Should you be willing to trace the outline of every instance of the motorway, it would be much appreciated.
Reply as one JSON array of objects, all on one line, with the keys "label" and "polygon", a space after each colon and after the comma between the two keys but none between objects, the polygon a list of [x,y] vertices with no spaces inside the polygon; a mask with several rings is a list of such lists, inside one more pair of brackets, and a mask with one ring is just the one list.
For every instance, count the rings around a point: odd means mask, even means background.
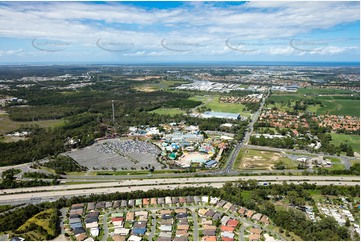
[{"label": "motorway", "polygon": [[[202,187],[207,186],[216,188],[220,188],[226,183],[217,181],[217,182],[200,183],[172,184],[164,184],[131,186],[100,188],[91,188],[70,190],[56,191],[36,192],[32,192],[16,194],[8,194],[0,196],[0,205],[7,204],[15,204],[34,203],[38,203],[46,201],[54,201],[62,197],[83,196],[87,196],[93,194],[105,194],[119,192],[147,191],[154,189],[172,189],[188,187]],[[341,177],[334,177],[335,181],[322,181],[322,177],[317,177],[316,180],[311,180],[307,182],[318,185],[328,185],[332,184],[339,185],[352,186],[359,185],[359,177],[353,177],[356,181],[348,180],[341,180]],[[286,177],[279,177],[279,180],[270,182],[273,184],[280,184],[284,182]],[[306,182],[302,180],[298,181],[293,181],[294,184],[301,184]],[[306,176],[307,179],[311,177]],[[219,177],[218,180],[222,180]],[[342,177],[343,179],[346,177]],[[335,180],[340,179],[337,181]]]}]

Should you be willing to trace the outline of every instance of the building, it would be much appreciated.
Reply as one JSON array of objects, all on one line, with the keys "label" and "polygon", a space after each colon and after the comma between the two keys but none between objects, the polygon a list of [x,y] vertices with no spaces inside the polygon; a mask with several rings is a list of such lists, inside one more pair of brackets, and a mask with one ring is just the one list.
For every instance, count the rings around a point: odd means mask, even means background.
[{"label": "building", "polygon": [[229,113],[221,112],[214,112],[208,111],[202,114],[202,118],[215,118],[228,119],[237,120],[241,119],[241,118],[240,114]]}]

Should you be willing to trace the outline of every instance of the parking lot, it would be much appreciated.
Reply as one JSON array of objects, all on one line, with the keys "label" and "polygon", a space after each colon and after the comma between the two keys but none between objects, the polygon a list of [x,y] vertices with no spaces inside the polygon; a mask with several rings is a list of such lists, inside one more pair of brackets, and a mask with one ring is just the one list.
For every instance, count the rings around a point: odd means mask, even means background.
[{"label": "parking lot", "polygon": [[157,157],[160,152],[158,147],[148,142],[128,140],[110,139],[100,141],[88,147],[81,149],[71,151],[66,153],[81,165],[93,170],[107,169],[108,170],[115,168],[118,170],[124,169],[125,170],[137,169],[154,167],[156,169],[161,169],[162,164],[157,161]]}]

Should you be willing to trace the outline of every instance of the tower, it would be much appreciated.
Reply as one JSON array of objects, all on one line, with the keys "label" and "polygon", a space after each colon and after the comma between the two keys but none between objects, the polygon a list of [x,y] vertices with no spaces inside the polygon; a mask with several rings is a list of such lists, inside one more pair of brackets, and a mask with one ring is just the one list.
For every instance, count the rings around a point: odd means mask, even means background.
[{"label": "tower", "polygon": [[115,126],[115,111],[114,104],[114,100],[112,100],[112,118],[113,126]]}]

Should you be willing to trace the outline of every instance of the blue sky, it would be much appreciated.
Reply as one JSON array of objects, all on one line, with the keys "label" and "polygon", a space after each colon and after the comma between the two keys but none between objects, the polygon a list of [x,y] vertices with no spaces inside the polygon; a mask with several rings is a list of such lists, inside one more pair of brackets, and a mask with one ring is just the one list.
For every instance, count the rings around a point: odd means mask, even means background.
[{"label": "blue sky", "polygon": [[359,2],[311,2],[270,2],[265,2],[4,2],[0,3],[0,63],[28,63],[32,62],[65,63],[77,62],[84,63],[103,63],[196,62],[215,61],[335,61],[358,62],[360,57],[360,9]]}]

